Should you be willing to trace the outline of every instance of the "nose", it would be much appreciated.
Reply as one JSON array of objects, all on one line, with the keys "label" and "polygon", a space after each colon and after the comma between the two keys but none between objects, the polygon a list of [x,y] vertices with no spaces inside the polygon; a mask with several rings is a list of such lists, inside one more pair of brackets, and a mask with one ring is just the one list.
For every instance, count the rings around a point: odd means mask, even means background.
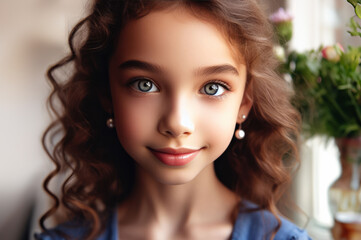
[{"label": "nose", "polygon": [[187,136],[191,135],[194,131],[195,127],[192,115],[192,106],[190,102],[185,98],[175,98],[177,99],[170,100],[165,103],[162,116],[159,121],[158,127],[158,131],[162,134],[168,137],[179,138],[177,137]]}]

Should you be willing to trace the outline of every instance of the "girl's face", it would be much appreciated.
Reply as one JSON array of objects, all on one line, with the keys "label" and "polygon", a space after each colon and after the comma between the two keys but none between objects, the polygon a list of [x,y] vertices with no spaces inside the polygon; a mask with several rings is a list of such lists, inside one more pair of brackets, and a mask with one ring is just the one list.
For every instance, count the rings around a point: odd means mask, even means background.
[{"label": "girl's face", "polygon": [[129,22],[121,32],[115,51],[110,60],[109,70],[112,99],[116,130],[121,144],[128,153],[146,173],[159,182],[166,184],[181,184],[191,181],[223,153],[228,146],[233,136],[236,122],[242,121],[240,115],[248,113],[251,104],[245,101],[241,104],[245,87],[246,75],[245,65],[238,61],[229,43],[216,25],[196,18],[186,10],[180,8],[171,10],[153,12],[140,19]]}]

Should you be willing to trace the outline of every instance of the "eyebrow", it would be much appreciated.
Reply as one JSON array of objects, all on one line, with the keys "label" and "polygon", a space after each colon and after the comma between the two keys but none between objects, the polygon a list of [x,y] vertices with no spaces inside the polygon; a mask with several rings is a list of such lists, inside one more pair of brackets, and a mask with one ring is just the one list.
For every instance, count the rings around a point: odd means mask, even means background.
[{"label": "eyebrow", "polygon": [[218,65],[206,67],[203,67],[196,70],[196,75],[202,75],[200,76],[209,75],[220,74],[224,73],[228,73],[232,74],[236,76],[239,76],[239,73],[235,67],[229,64],[221,64],[223,65]]},{"label": "eyebrow", "polygon": [[138,69],[148,71],[148,72],[159,73],[163,72],[162,67],[158,65],[149,63],[147,62],[136,60],[129,60],[120,64],[118,68],[123,70],[134,69]]},{"label": "eyebrow", "polygon": [[[159,73],[157,74],[164,72],[163,68],[161,66],[143,61],[135,60],[129,60],[120,64],[118,68],[123,70],[134,69],[138,69],[143,70],[154,73]],[[229,73],[239,77],[239,73],[235,67],[229,64],[222,64],[220,65],[219,65],[203,67],[196,69],[195,74],[199,76],[214,75],[214,74]]]}]

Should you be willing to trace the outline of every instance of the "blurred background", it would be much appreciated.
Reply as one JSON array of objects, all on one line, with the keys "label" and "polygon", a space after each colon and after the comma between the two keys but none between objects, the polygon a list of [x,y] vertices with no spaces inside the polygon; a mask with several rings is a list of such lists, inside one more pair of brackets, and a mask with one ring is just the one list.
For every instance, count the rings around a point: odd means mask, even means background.
[{"label": "blurred background", "polygon": [[87,2],[79,0],[74,1],[70,0],[0,0],[0,112],[1,116],[0,127],[0,239],[5,240],[30,239],[30,234],[34,228],[38,229],[36,218],[47,208],[47,197],[42,193],[41,184],[43,179],[53,167],[43,150],[40,142],[42,133],[50,120],[46,108],[45,102],[50,89],[45,77],[45,73],[48,66],[63,57],[68,50],[66,45],[68,32],[86,11]]},{"label": "blurred background", "polygon": [[[29,239],[33,232],[39,230],[36,219],[47,209],[49,200],[42,191],[41,184],[43,179],[53,167],[43,150],[40,142],[42,133],[50,120],[45,102],[51,88],[46,80],[45,73],[48,66],[58,60],[67,53],[67,36],[70,30],[79,19],[86,14],[90,2],[83,0],[0,0],[0,163],[0,239],[8,240]],[[314,239],[331,239],[329,229],[332,224],[332,218],[329,212],[327,198],[327,189],[340,173],[337,150],[332,140],[326,144],[323,138],[314,138],[304,142],[302,149],[302,165],[294,183],[292,191],[293,198],[306,215],[301,216],[298,224],[306,228]],[[300,51],[316,48],[321,44],[333,44],[339,41],[344,47],[348,44],[358,44],[359,39],[350,39],[345,30],[349,17],[353,15],[353,8],[344,0],[261,0],[270,14],[282,6],[293,14],[293,37],[289,48]]]}]

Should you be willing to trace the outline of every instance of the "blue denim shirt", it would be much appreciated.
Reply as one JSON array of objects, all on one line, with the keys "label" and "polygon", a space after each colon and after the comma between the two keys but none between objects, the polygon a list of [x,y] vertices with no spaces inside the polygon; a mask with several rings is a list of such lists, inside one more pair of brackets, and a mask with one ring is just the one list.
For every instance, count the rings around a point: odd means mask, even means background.
[{"label": "blue denim shirt", "polygon": [[[257,208],[255,204],[248,202],[244,202],[244,205],[241,209],[239,213],[235,224],[233,230],[231,240],[258,240],[269,239],[271,236],[278,223],[275,217],[270,211],[264,210],[248,211]],[[294,224],[282,217],[280,217],[281,225],[274,238],[274,240],[307,240],[311,239],[308,235],[306,231],[299,228]]]},{"label": "blue denim shirt", "polygon": [[[231,240],[260,240],[269,239],[278,223],[275,217],[270,212],[265,210],[245,211],[256,207],[256,205],[245,201],[240,211],[233,229]],[[73,239],[81,239],[87,228],[72,228],[71,223],[66,223],[44,233],[39,234],[35,234],[35,239],[40,240],[64,240],[64,238],[57,234],[57,230],[63,231]],[[305,231],[300,229],[295,225],[289,221],[281,217],[281,221],[282,223],[280,228],[275,236],[274,240],[307,240],[311,239]],[[117,214],[114,212],[106,229],[96,240],[117,240],[118,233],[117,228]]]}]

